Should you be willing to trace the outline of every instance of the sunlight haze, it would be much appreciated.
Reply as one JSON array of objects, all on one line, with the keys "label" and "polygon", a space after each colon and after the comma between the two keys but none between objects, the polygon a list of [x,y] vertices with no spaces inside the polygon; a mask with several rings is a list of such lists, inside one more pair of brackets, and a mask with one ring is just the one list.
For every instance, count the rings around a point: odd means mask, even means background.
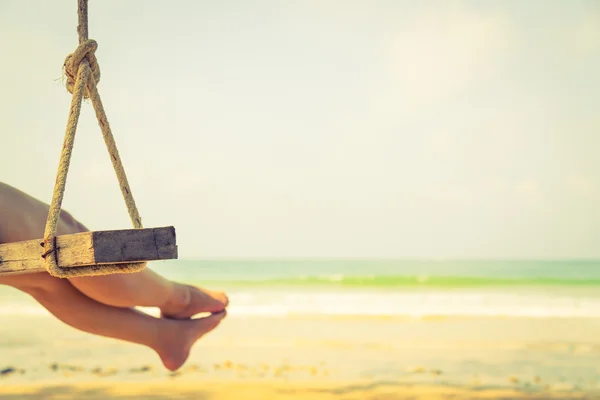
[{"label": "sunlight haze", "polygon": [[[89,35],[99,43],[97,54],[102,76],[98,87],[145,227],[175,225],[181,258],[259,257],[428,258],[600,258],[600,4],[596,1],[286,1],[89,1]],[[77,45],[75,1],[0,0],[0,75],[1,135],[0,180],[50,202],[71,97],[60,80],[63,60]],[[92,230],[130,228],[130,222],[90,103],[83,105],[63,206]]]}]

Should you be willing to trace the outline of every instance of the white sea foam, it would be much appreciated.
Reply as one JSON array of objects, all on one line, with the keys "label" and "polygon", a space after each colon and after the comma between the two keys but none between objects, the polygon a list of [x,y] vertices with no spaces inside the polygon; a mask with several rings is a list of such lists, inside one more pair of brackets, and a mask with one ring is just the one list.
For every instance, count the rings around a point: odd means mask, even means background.
[{"label": "white sea foam", "polygon": [[253,315],[274,316],[297,315],[320,315],[399,316],[423,317],[430,316],[485,316],[496,317],[503,316],[526,317],[600,317],[600,298],[544,295],[525,295],[478,292],[467,292],[437,293],[433,292],[389,293],[282,293],[276,294],[246,293],[230,293],[231,303],[229,315]]},{"label": "white sea foam", "polygon": [[[588,296],[553,295],[544,293],[528,294],[476,291],[422,292],[343,292],[258,291],[229,291],[230,300],[229,315],[265,316],[278,317],[297,315],[304,316],[316,315],[333,316],[398,316],[421,317],[433,316],[514,317],[600,317],[600,297]],[[49,312],[35,303],[13,300],[9,302],[0,303],[0,315],[50,316]],[[154,315],[158,314],[152,309],[142,309]]]}]

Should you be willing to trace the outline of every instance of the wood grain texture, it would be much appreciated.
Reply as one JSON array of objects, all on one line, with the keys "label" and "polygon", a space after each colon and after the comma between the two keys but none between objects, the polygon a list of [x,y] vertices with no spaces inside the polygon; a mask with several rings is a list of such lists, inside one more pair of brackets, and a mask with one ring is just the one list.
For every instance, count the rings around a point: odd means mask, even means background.
[{"label": "wood grain texture", "polygon": [[160,260],[177,258],[177,249],[175,241],[175,231],[173,227],[166,228],[142,229],[136,229],[112,231],[94,231],[92,240],[95,254],[95,264],[122,262],[132,262],[142,260]]},{"label": "wood grain texture", "polygon": [[[56,240],[58,249],[57,254],[57,259],[59,267],[75,267],[91,265],[174,259],[178,257],[175,231],[174,227],[87,232],[58,236]],[[45,271],[43,255],[45,250],[42,245],[43,239],[0,244],[0,275],[39,272]]]}]

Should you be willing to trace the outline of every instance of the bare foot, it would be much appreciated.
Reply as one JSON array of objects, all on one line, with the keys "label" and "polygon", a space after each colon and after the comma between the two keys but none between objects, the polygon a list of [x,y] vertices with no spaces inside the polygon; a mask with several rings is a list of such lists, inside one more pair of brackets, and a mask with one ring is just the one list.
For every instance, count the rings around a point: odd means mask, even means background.
[{"label": "bare foot", "polygon": [[226,315],[226,310],[203,318],[184,320],[163,320],[164,325],[164,329],[161,329],[155,350],[160,357],[165,367],[171,371],[175,371],[183,365],[189,356],[190,350],[197,340],[217,327],[221,321]]},{"label": "bare foot", "polygon": [[199,313],[207,312],[212,313],[217,313],[223,311],[228,306],[229,300],[224,292],[212,291],[188,285],[176,284],[172,300],[161,309],[161,316],[165,318],[176,319],[187,319]]}]

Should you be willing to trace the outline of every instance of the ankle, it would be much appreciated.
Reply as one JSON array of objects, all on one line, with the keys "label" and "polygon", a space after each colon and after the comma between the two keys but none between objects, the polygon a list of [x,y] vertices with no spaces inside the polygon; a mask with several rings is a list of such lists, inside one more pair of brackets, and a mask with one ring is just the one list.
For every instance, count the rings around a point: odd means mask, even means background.
[{"label": "ankle", "polygon": [[169,297],[164,304],[160,308],[161,312],[166,315],[173,315],[178,313],[184,310],[188,307],[191,302],[191,297],[190,288],[186,285],[181,284],[173,282]]}]

